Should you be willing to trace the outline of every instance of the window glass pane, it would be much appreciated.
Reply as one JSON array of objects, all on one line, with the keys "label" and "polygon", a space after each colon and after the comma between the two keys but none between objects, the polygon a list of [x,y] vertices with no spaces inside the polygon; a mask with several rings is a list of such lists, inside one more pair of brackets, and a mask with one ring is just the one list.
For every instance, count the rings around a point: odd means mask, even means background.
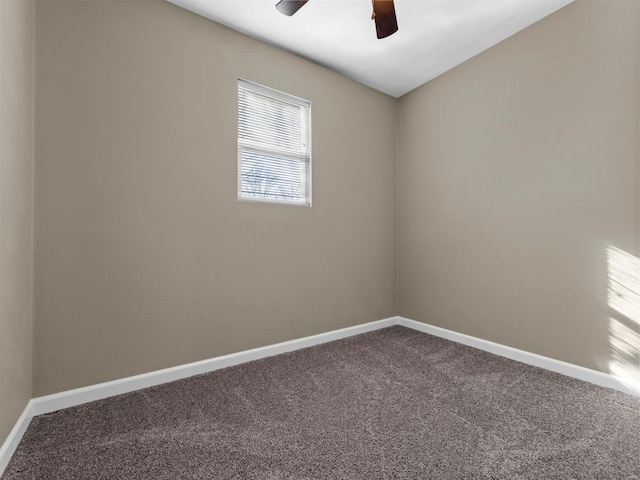
[{"label": "window glass pane", "polygon": [[240,185],[242,194],[247,196],[279,200],[304,201],[302,186],[305,182],[306,172],[306,163],[298,159],[287,159],[272,155],[241,149],[241,176]]}]

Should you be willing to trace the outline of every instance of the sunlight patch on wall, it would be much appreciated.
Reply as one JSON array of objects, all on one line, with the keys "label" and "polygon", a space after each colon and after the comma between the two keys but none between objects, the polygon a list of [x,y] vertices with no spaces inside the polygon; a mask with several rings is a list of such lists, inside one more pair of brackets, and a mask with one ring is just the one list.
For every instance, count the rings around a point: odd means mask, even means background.
[{"label": "sunlight patch on wall", "polygon": [[611,246],[607,250],[608,283],[608,305],[620,315],[618,318],[609,317],[609,342],[611,350],[611,357],[609,365],[610,373],[624,379],[640,383],[640,259],[624,251]]},{"label": "sunlight patch on wall", "polygon": [[608,277],[608,300],[609,306],[636,323],[640,325],[640,259],[621,250],[614,247],[609,247],[607,251]]},{"label": "sunlight patch on wall", "polygon": [[612,352],[609,368],[611,374],[633,381],[640,382],[640,334],[616,319],[610,317],[609,322],[609,341]]}]

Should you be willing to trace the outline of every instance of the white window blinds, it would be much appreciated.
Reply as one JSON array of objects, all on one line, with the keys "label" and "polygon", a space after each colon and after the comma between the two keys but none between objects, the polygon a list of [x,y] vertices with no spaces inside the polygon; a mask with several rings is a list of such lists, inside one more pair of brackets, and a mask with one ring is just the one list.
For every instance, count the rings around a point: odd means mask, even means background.
[{"label": "white window blinds", "polygon": [[241,79],[238,82],[238,199],[243,200],[261,201],[311,206],[311,102]]}]

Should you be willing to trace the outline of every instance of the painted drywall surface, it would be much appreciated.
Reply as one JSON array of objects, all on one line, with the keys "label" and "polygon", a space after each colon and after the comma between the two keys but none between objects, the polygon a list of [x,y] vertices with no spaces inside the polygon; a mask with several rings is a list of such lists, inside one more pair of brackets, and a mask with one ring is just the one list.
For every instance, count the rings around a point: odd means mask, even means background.
[{"label": "painted drywall surface", "polygon": [[[36,15],[37,36],[36,267],[34,395],[42,395],[388,317],[396,313],[395,149],[395,100],[321,67],[256,41],[164,1],[86,2],[38,1]],[[236,161],[237,81],[238,76],[311,100],[313,111],[313,208],[237,202]]]},{"label": "painted drywall surface", "polygon": [[[611,307],[607,292],[616,274],[608,263],[608,249],[617,248],[627,253],[630,267],[638,254],[638,1],[579,2],[568,6],[400,99],[398,108],[399,284],[399,315],[565,361],[608,372],[618,356],[637,372],[637,322]],[[627,334],[623,339],[614,339],[616,322],[622,322]]]},{"label": "painted drywall surface", "polygon": [[33,95],[34,4],[32,0],[0,0],[0,7],[0,359],[0,445],[4,440],[31,398],[32,338],[33,222]]}]

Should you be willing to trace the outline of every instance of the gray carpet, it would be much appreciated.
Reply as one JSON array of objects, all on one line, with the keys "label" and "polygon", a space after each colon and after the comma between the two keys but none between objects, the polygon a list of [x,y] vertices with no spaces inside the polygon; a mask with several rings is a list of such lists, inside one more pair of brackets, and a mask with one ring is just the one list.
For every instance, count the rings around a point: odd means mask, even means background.
[{"label": "gray carpet", "polygon": [[640,478],[640,399],[498,357],[478,350],[400,327],[391,328],[222,370],[34,418],[1,480],[48,479],[326,479],[636,479]]}]

